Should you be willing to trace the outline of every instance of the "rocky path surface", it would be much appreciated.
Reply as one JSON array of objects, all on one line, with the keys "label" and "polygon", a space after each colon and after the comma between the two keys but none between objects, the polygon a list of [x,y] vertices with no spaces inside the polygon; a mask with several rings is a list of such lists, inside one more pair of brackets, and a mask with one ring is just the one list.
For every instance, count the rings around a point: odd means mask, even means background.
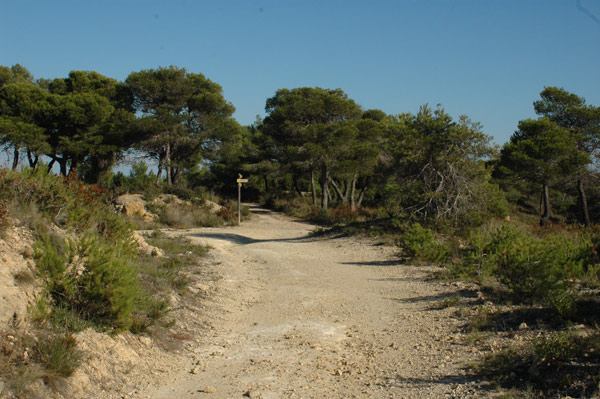
[{"label": "rocky path surface", "polygon": [[456,287],[425,280],[432,268],[400,264],[392,248],[377,245],[373,242],[354,238],[311,238],[312,226],[260,208],[253,208],[254,218],[237,227],[187,230],[182,233],[196,242],[210,245],[222,279],[218,284],[214,306],[202,315],[211,326],[194,344],[193,353],[179,373],[173,373],[158,386],[139,392],[135,397],[156,399],[223,398],[484,398],[492,395],[466,374],[465,365],[478,357],[464,342],[460,331],[461,321],[452,316],[457,308],[435,309],[443,300],[456,294]]}]

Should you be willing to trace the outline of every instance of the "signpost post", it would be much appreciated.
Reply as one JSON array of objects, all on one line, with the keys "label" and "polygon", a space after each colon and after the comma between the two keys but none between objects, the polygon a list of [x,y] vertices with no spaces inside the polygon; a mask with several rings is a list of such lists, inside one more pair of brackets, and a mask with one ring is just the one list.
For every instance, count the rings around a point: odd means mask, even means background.
[{"label": "signpost post", "polygon": [[238,185],[238,224],[242,223],[241,222],[241,191],[242,183],[247,183],[249,179],[244,179],[242,178],[242,174],[239,174],[238,177],[237,181]]}]

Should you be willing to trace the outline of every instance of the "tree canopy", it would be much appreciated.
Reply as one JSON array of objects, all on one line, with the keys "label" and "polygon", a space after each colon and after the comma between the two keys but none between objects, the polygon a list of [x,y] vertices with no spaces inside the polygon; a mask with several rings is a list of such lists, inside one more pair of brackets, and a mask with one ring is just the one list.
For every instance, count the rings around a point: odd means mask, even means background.
[{"label": "tree canopy", "polygon": [[[584,151],[589,155],[598,158],[600,149],[600,107],[587,105],[584,99],[561,88],[553,87],[546,87],[540,94],[541,99],[534,102],[534,108],[537,114],[544,116],[558,125],[568,130],[569,134],[575,139],[578,149]],[[577,181],[582,223],[589,226],[590,222],[586,193],[584,187],[584,178],[588,174],[586,168],[580,168],[573,176]]]},{"label": "tree canopy", "polygon": [[139,139],[138,148],[142,149],[158,161],[159,173],[165,168],[168,185],[176,182],[181,170],[192,167],[202,161],[209,161],[215,157],[224,140],[236,133],[240,127],[231,116],[236,109],[222,96],[222,87],[200,74],[188,73],[185,69],[172,66],[168,68],[152,69],[131,73],[125,82],[133,96],[135,109],[141,116],[134,125]]},{"label": "tree canopy", "polygon": [[291,90],[287,89],[279,89],[275,95],[267,100],[265,109],[268,114],[261,129],[270,139],[272,156],[282,165],[290,170],[295,181],[299,180],[299,174],[309,171],[311,178],[311,191],[315,202],[315,172],[320,171],[320,183],[322,188],[321,207],[328,209],[330,170],[336,163],[341,153],[341,147],[353,139],[349,137],[353,131],[350,121],[357,120],[362,114],[361,108],[340,89],[328,89],[304,87]]},{"label": "tree canopy", "polygon": [[550,209],[549,187],[560,179],[579,172],[589,161],[589,156],[578,148],[576,138],[569,134],[568,130],[559,126],[548,118],[535,120],[530,119],[519,122],[519,130],[513,134],[508,144],[503,147],[501,163],[513,172],[515,176],[540,185],[542,189],[542,209],[540,222],[542,226],[548,223],[550,216]]},{"label": "tree canopy", "polygon": [[387,196],[388,208],[393,212],[400,212],[423,222],[432,219],[446,219],[457,225],[477,217],[477,213],[493,210],[497,211],[502,206],[498,203],[497,188],[491,184],[490,171],[486,169],[485,160],[494,156],[496,152],[490,137],[482,133],[480,124],[473,122],[464,115],[456,122],[441,108],[433,109],[426,105],[416,114],[402,114],[393,120],[386,144],[389,173],[389,179],[387,185]]}]

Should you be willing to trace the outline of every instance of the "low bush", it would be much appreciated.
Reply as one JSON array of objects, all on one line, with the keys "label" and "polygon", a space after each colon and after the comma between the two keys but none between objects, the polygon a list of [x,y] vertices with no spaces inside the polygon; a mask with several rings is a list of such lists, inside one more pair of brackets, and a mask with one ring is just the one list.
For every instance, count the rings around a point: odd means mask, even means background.
[{"label": "low bush", "polygon": [[135,310],[136,304],[141,293],[135,265],[133,261],[133,245],[129,242],[116,242],[108,243],[95,234],[87,234],[76,240],[67,240],[62,246],[55,243],[47,236],[36,243],[34,256],[38,272],[45,284],[45,290],[50,299],[54,312],[65,311],[82,319],[92,322],[100,328],[118,331],[128,329],[132,322],[132,314]]},{"label": "low bush", "polygon": [[405,254],[409,257],[419,261],[437,263],[444,262],[448,258],[450,251],[448,246],[442,243],[437,240],[434,232],[430,229],[422,226],[418,223],[413,223],[407,230],[398,237],[396,244],[402,248]]},{"label": "low bush", "polygon": [[465,275],[482,279],[494,277],[509,290],[517,301],[534,302],[542,302],[552,307],[561,315],[567,317],[574,313],[576,303],[575,280],[584,276],[589,267],[592,244],[588,233],[577,231],[545,231],[538,234],[521,227],[508,224],[503,224],[472,234],[464,251],[462,261],[450,267],[456,274]]},{"label": "low bush", "polygon": [[189,274],[194,272],[194,267],[198,266],[199,260],[208,253],[208,246],[196,245],[181,237],[167,237],[153,234],[151,238],[147,238],[148,243],[163,250],[165,257],[145,257],[139,265],[140,282],[144,290],[150,294],[145,301],[140,302],[140,311],[134,313],[134,318],[131,330],[135,332],[145,331],[156,320],[165,315],[168,309],[168,301],[164,298],[174,290],[184,296],[191,280]]},{"label": "low bush", "polygon": [[268,196],[262,200],[262,206],[285,214],[294,217],[308,219],[315,209],[307,198],[299,197],[295,197],[288,199],[280,198],[276,198],[273,196]]}]

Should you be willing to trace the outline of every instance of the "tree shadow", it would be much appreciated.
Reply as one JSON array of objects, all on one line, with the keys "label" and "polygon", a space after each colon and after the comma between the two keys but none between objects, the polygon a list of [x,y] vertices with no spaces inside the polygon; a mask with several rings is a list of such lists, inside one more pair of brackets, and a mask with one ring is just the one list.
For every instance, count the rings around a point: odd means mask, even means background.
[{"label": "tree shadow", "polygon": [[308,235],[297,237],[274,239],[256,239],[242,235],[238,234],[230,233],[220,233],[201,232],[190,235],[199,238],[207,238],[221,240],[231,242],[235,244],[242,245],[246,245],[258,243],[269,242],[302,242],[312,240],[315,238],[311,236],[313,235]]},{"label": "tree shadow", "polygon": [[397,260],[384,260],[382,261],[372,261],[350,262],[343,262],[341,263],[345,265],[364,266],[399,266],[403,264]]},{"label": "tree shadow", "polygon": [[455,297],[466,298],[476,298],[478,293],[474,290],[464,289],[462,290],[442,293],[434,295],[420,296],[408,298],[387,298],[390,300],[399,303],[409,303],[411,304],[423,302],[437,302],[447,300]]},{"label": "tree shadow", "polygon": [[251,206],[249,208],[253,214],[273,214],[274,212],[270,210],[258,207],[259,206]]},{"label": "tree shadow", "polygon": [[371,279],[371,281],[386,282],[409,282],[422,281],[422,278],[418,276],[412,276],[408,277],[394,277],[375,279]]}]

